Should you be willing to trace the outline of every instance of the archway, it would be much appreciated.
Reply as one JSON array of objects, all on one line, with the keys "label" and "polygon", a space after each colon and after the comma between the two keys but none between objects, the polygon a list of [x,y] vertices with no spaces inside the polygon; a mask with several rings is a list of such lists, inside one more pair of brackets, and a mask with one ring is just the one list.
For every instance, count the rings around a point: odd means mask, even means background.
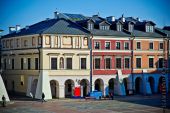
[{"label": "archway", "polygon": [[162,89],[162,83],[163,83],[162,79],[165,79],[166,82],[166,80],[165,77],[161,76],[159,79],[158,89],[158,93],[161,93]]},{"label": "archway", "polygon": [[154,93],[154,78],[153,77],[149,77],[148,81],[149,81],[150,86],[152,94]]},{"label": "archway", "polygon": [[135,81],[135,90],[136,94],[141,94],[143,89],[142,80],[140,77],[137,77]]},{"label": "archway", "polygon": [[73,91],[74,85],[74,81],[70,79],[69,79],[65,81],[65,97],[67,98],[68,96],[68,98],[72,96],[73,96]]},{"label": "archway", "polygon": [[52,98],[59,98],[59,85],[58,81],[54,80],[51,80],[50,83],[51,90]]},{"label": "archway", "polygon": [[34,79],[31,86],[31,92],[34,97],[35,97],[36,90],[38,81],[38,79]]},{"label": "archway", "polygon": [[100,91],[102,91],[104,94],[104,83],[102,79],[97,79],[95,82],[95,90]]},{"label": "archway", "polygon": [[127,78],[124,78],[123,81],[125,89],[126,95],[128,94],[128,87],[127,84],[128,86],[127,82]]},{"label": "archway", "polygon": [[109,80],[109,93],[115,92],[114,91],[114,80],[116,79],[113,78]]},{"label": "archway", "polygon": [[86,79],[82,79],[80,82],[80,84],[83,88],[83,97],[87,96],[89,92],[89,81]]}]

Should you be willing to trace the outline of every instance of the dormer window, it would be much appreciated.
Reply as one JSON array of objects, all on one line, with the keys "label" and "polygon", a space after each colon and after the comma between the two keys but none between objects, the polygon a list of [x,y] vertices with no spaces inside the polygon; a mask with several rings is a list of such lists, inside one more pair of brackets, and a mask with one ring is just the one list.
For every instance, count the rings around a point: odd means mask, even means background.
[{"label": "dormer window", "polygon": [[100,26],[100,30],[109,30],[110,28],[110,26],[102,25]]},{"label": "dormer window", "polygon": [[129,32],[132,32],[134,27],[135,26],[131,24],[130,23],[128,27],[130,28],[128,28]]},{"label": "dormer window", "polygon": [[117,24],[117,31],[122,31],[122,25],[121,24]]},{"label": "dormer window", "polygon": [[94,25],[92,24],[94,23],[88,23],[88,28],[89,30],[93,30]]},{"label": "dormer window", "polygon": [[146,32],[153,32],[154,27],[150,25],[146,25]]}]

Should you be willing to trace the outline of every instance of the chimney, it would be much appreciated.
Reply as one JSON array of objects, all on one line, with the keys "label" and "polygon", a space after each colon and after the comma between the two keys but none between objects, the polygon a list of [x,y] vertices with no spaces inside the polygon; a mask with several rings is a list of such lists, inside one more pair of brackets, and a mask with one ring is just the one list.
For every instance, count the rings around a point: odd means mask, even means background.
[{"label": "chimney", "polygon": [[9,33],[12,33],[16,31],[16,27],[9,27]]},{"label": "chimney", "polygon": [[122,22],[125,22],[125,18],[123,13],[121,18]]},{"label": "chimney", "polygon": [[135,19],[140,22],[140,18],[138,17]]},{"label": "chimney", "polygon": [[54,18],[57,19],[59,14],[58,10],[57,12],[56,10],[54,13]]},{"label": "chimney", "polygon": [[19,31],[21,29],[20,25],[16,25],[16,31]]},{"label": "chimney", "polygon": [[108,20],[106,21],[113,22],[115,21],[115,17],[113,16],[110,16],[105,18]]}]

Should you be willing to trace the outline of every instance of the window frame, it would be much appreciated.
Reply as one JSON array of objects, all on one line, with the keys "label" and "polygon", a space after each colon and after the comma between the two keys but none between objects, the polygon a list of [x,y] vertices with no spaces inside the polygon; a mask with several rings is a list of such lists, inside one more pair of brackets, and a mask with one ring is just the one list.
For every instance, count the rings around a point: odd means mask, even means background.
[{"label": "window frame", "polygon": [[[104,65],[105,69],[107,69],[108,69],[108,70],[112,68],[112,62],[110,61],[112,61],[111,57],[105,57],[104,60]],[[107,65],[106,62],[107,64],[106,60],[109,59],[110,63],[110,64],[109,68],[107,68]]]},{"label": "window frame", "polygon": [[[65,60],[66,65],[65,65],[67,70],[72,70],[73,68],[73,58],[71,57],[66,57]],[[71,61],[71,68],[68,68],[68,63],[67,65],[68,61],[66,60],[71,59],[72,63]]]},{"label": "window frame", "polygon": [[[58,57],[53,56],[51,57],[50,58],[50,69],[53,70],[58,70]],[[56,59],[57,63],[56,61],[56,67],[53,68],[52,66],[54,65],[51,65],[55,62],[52,62],[52,59]]]},{"label": "window frame", "polygon": [[[159,50],[163,50],[164,49],[164,45],[163,41],[160,41],[159,44]],[[162,44],[162,49],[160,45],[160,44]]]},{"label": "window frame", "polygon": [[[148,60],[148,67],[150,68],[154,68],[154,57],[149,57]],[[152,67],[150,64],[150,59],[153,59]]]},{"label": "window frame", "polygon": [[[109,41],[105,41],[105,49],[108,50],[112,49],[111,48],[111,42]],[[106,45],[108,45],[106,43],[109,43],[109,49],[107,49]]]},{"label": "window frame", "polygon": [[[94,69],[101,69],[101,65],[100,67],[101,62],[101,58],[99,57],[95,57],[94,60]],[[99,64],[100,62],[99,67],[100,68],[96,68],[96,59],[99,59]]]},{"label": "window frame", "polygon": [[[131,68],[131,58],[129,57],[124,57],[124,67],[125,69],[129,69]],[[125,59],[129,59],[129,67],[127,68],[126,65]]]},{"label": "window frame", "polygon": [[[81,57],[80,60],[80,69],[83,70],[87,69],[87,58],[85,57]],[[85,68],[82,68],[82,59],[85,59]]]},{"label": "window frame", "polygon": [[[142,57],[136,57],[136,67],[137,69],[141,69],[142,67]],[[140,67],[138,67],[137,59],[140,59]]]},{"label": "window frame", "polygon": [[[124,50],[130,50],[130,43],[127,41],[125,41],[124,44]],[[126,43],[128,43],[128,49],[126,49],[126,45],[125,47]]]},{"label": "window frame", "polygon": [[[141,50],[142,49],[141,42],[142,41],[137,41],[136,44],[136,48],[137,50]],[[138,43],[140,43],[140,48],[138,48]]]},{"label": "window frame", "polygon": [[[155,42],[151,41],[149,43],[149,50],[154,50],[154,43]],[[153,44],[153,48],[150,48],[150,44],[152,43]]]},{"label": "window frame", "polygon": [[[120,41],[116,41],[115,48],[117,50],[121,50],[121,42]],[[120,48],[118,49],[117,47],[117,43],[120,43]]]},{"label": "window frame", "polygon": [[[115,57],[115,68],[117,69],[121,69],[122,67],[122,57]],[[121,63],[120,61],[120,67],[121,68],[117,67],[117,59],[120,59]]]},{"label": "window frame", "polygon": [[[101,42],[99,41],[94,41],[94,49],[98,50],[101,49]],[[96,43],[99,43],[99,48],[96,49]]]}]

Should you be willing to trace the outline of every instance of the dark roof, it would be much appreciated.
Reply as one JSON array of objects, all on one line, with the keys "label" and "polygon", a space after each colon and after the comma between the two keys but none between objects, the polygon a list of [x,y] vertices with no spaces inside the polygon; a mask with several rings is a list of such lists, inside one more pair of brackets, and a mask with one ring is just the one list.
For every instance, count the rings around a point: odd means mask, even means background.
[{"label": "dark roof", "polygon": [[97,29],[93,29],[92,31],[91,29],[91,33],[94,35],[103,36],[122,36],[127,37],[131,35],[125,33],[125,32],[110,30],[103,30]]},{"label": "dark roof", "polygon": [[166,30],[170,31],[170,26],[166,26],[162,29],[165,30]]},{"label": "dark roof", "polygon": [[88,18],[81,14],[75,14],[63,13],[65,15],[68,17],[69,17],[69,19],[73,20],[71,21],[75,21],[84,20]]},{"label": "dark roof", "polygon": [[170,38],[170,31],[159,28],[154,28],[157,30],[161,32],[162,33],[166,34],[166,36]]},{"label": "dark roof", "polygon": [[2,36],[2,38],[14,37],[19,36],[27,35],[40,34],[64,34],[81,35],[86,35],[90,33],[90,32],[79,25],[67,19],[61,18],[57,19],[50,19],[42,21],[30,26],[29,27],[28,29],[26,28],[21,29],[20,31],[9,34]]},{"label": "dark roof", "polygon": [[133,33],[134,36],[139,37],[162,37],[162,35],[158,34],[160,33],[152,32],[145,32],[137,30],[134,30]]}]

